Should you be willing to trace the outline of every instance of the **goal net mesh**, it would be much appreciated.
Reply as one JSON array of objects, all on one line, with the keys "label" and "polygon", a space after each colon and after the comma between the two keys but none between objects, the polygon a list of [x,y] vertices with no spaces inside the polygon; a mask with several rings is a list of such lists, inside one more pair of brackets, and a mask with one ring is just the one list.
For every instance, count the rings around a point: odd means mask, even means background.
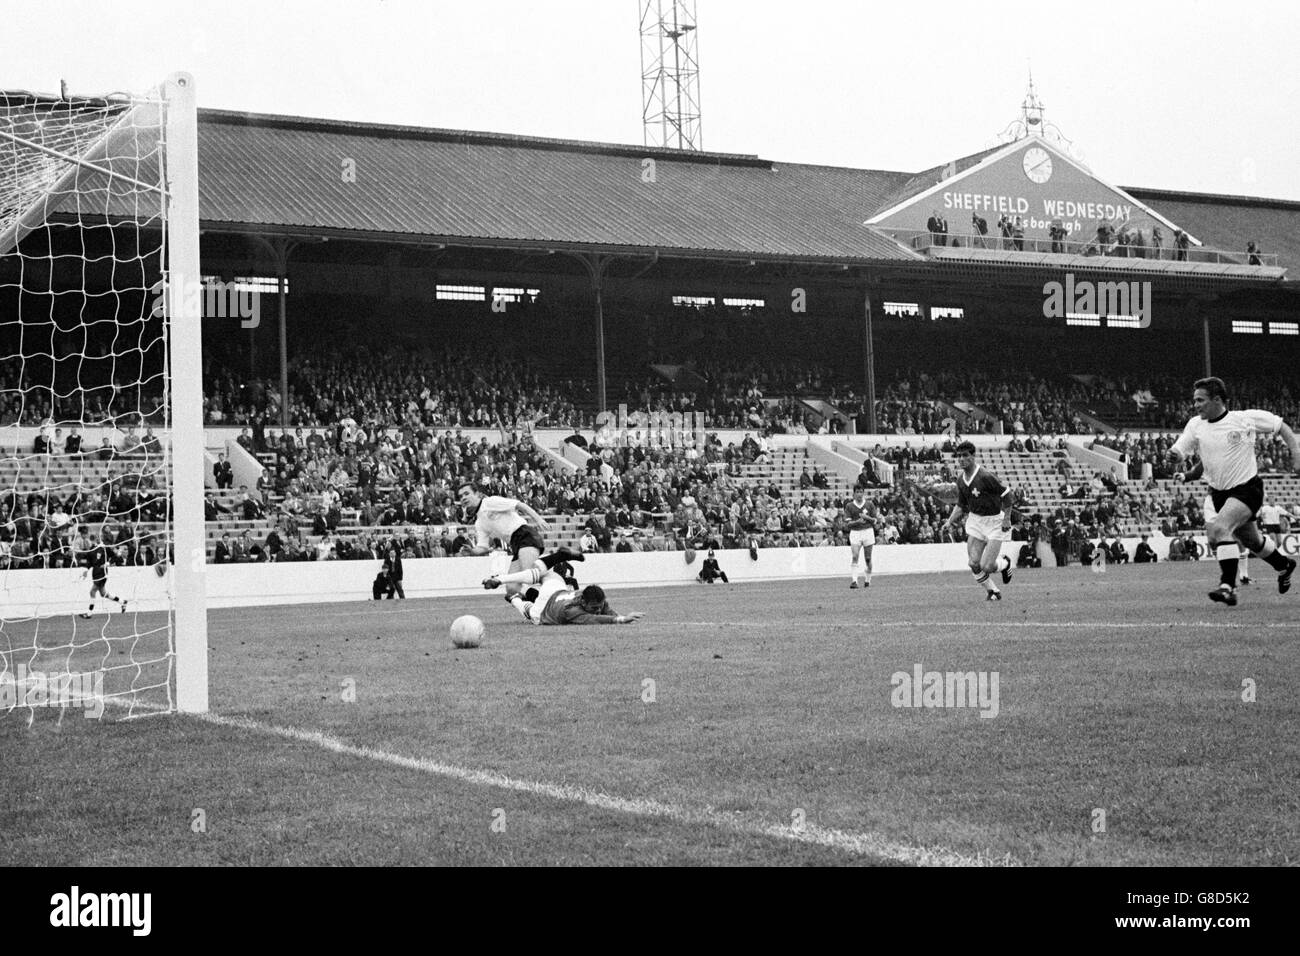
[{"label": "goal net mesh", "polygon": [[164,191],[166,106],[160,95],[74,98],[0,92],[0,720],[68,713],[119,718],[174,710],[174,630],[169,553],[172,537],[167,318],[162,304],[168,234]]}]

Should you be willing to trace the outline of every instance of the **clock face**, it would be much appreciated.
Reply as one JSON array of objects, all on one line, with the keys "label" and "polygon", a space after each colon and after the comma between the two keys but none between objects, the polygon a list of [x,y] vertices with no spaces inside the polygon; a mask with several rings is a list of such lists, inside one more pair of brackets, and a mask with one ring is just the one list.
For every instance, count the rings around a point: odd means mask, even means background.
[{"label": "clock face", "polygon": [[1041,184],[1046,182],[1050,179],[1053,170],[1051,157],[1043,148],[1035,147],[1027,150],[1023,155],[1023,168],[1026,175],[1031,181]]}]

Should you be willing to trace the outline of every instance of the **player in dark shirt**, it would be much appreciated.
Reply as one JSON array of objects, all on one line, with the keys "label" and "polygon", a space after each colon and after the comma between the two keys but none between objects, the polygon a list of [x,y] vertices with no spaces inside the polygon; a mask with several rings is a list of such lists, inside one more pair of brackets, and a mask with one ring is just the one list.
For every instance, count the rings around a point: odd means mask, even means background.
[{"label": "player in dark shirt", "polygon": [[641,612],[617,613],[610,606],[602,588],[597,585],[589,585],[580,592],[567,586],[562,578],[553,571],[547,571],[535,587],[522,594],[508,594],[507,598],[525,620],[535,625],[602,624],[625,624],[632,623],[644,616]]},{"label": "player in dark shirt", "polygon": [[977,582],[986,589],[988,601],[1001,601],[1001,593],[990,576],[1000,570],[1003,583],[1009,583],[1012,577],[1010,557],[1001,557],[1002,542],[1008,538],[1011,526],[1011,492],[991,473],[976,463],[974,443],[963,441],[955,450],[962,471],[957,480],[958,498],[948,522],[956,526],[964,513],[968,550],[968,563]]},{"label": "player in dark shirt", "polygon": [[507,593],[506,598],[525,620],[536,625],[599,624],[629,624],[644,616],[639,612],[617,614],[609,605],[602,588],[591,584],[580,592],[574,587],[569,586],[556,570],[558,565],[571,561],[583,561],[585,556],[564,547],[537,560],[532,568],[484,579],[483,586],[490,590],[505,584],[536,585],[524,593]]},{"label": "player in dark shirt", "polygon": [[[610,607],[603,590],[597,585],[588,585],[581,593],[565,589],[550,596],[535,623],[548,625],[585,624],[623,624],[632,623],[644,616],[641,612],[617,613]],[[533,620],[530,614],[537,615],[535,609],[520,611],[526,619]],[[523,603],[517,595],[516,601]]]},{"label": "player in dark shirt", "polygon": [[865,501],[863,489],[855,487],[852,499],[844,506],[844,514],[848,529],[851,548],[851,578],[850,589],[858,589],[858,576],[863,576],[863,588],[870,588],[873,568],[872,555],[875,539],[875,509]]},{"label": "player in dark shirt", "polygon": [[106,600],[118,603],[121,611],[125,612],[128,602],[108,594],[106,589],[107,577],[107,569],[110,562],[108,547],[102,542],[89,551],[86,557],[89,563],[88,572],[92,580],[92,585],[90,591],[90,603],[87,612],[82,614],[82,618],[89,619],[94,610],[96,594],[102,597]]}]

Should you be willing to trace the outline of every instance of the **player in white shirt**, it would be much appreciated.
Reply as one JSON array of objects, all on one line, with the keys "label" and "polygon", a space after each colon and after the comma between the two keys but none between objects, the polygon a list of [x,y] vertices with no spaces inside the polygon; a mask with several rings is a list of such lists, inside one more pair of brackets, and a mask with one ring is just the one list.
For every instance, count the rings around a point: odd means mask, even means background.
[{"label": "player in white shirt", "polygon": [[1175,463],[1195,453],[1201,457],[1216,516],[1206,527],[1208,543],[1220,563],[1221,577],[1219,588],[1208,593],[1211,599],[1231,606],[1237,604],[1236,586],[1241,545],[1279,572],[1278,583],[1279,593],[1287,593],[1297,562],[1280,554],[1274,542],[1263,537],[1253,521],[1264,501],[1263,483],[1258,473],[1255,452],[1256,435],[1280,436],[1291,451],[1293,467],[1300,469],[1300,446],[1294,433],[1279,416],[1261,409],[1227,410],[1227,389],[1221,379],[1210,377],[1194,382],[1193,406],[1197,412],[1168,454]]},{"label": "player in white shirt", "polygon": [[1266,498],[1259,512],[1259,524],[1264,535],[1276,544],[1280,543],[1282,528],[1281,521],[1282,511],[1277,505]]},{"label": "player in white shirt", "polygon": [[[491,549],[492,540],[497,539],[506,544],[512,559],[509,571],[514,572],[533,567],[546,549],[541,534],[550,531],[548,523],[531,507],[516,499],[497,496],[484,496],[475,484],[466,481],[458,490],[459,502],[474,516],[476,541],[470,552],[475,555],[486,555]],[[521,590],[520,586],[512,583],[507,589],[507,598]]]}]

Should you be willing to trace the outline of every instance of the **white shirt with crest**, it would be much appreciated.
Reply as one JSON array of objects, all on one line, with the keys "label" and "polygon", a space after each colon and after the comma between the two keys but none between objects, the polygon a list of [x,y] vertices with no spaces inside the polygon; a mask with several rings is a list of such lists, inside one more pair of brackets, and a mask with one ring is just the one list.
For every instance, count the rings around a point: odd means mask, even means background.
[{"label": "white shirt with crest", "polygon": [[1204,478],[1212,489],[1224,491],[1246,483],[1258,474],[1255,452],[1256,437],[1277,435],[1283,423],[1283,419],[1271,412],[1261,409],[1230,410],[1214,422],[1197,415],[1188,422],[1182,435],[1173,447],[1185,456],[1197,453],[1204,463]]}]

